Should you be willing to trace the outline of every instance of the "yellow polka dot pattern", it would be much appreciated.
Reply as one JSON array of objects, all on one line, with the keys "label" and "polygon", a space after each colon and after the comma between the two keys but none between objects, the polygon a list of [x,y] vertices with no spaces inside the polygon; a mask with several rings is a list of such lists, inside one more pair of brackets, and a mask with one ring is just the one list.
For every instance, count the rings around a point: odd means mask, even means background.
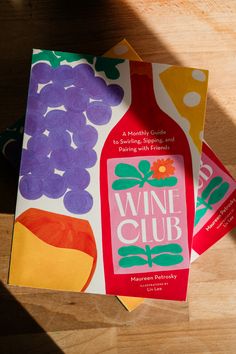
[{"label": "yellow polka dot pattern", "polygon": [[200,70],[175,66],[171,66],[160,74],[160,78],[167,92],[179,113],[184,118],[190,122],[190,130],[189,132],[194,142],[200,153],[202,144],[200,136],[204,122],[205,113],[206,99],[208,76],[208,71],[204,70]]},{"label": "yellow polka dot pattern", "polygon": [[128,40],[123,39],[123,40],[106,52],[104,55],[105,56],[112,58],[119,58],[137,61],[141,61],[141,60],[140,56],[136,53],[127,41]]}]

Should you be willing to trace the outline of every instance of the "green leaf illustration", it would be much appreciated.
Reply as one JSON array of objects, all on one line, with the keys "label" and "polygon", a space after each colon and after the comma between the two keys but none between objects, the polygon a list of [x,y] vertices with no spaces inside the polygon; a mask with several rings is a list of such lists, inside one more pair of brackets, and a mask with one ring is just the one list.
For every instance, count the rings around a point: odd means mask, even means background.
[{"label": "green leaf illustration", "polygon": [[147,263],[147,261],[141,257],[137,256],[132,256],[128,257],[125,257],[119,260],[119,263],[120,267],[125,268],[129,268],[135,266],[139,266],[146,265]]},{"label": "green leaf illustration", "polygon": [[32,59],[32,63],[34,63],[40,61],[48,61],[54,69],[60,65],[61,61],[65,60],[68,62],[72,62],[77,61],[81,59],[86,59],[89,63],[93,64],[94,57],[90,55],[79,54],[73,53],[69,53],[57,51],[42,50],[41,52],[33,54]]},{"label": "green leaf illustration", "polygon": [[223,179],[221,178],[223,177],[218,176],[216,177],[214,177],[203,191],[201,197],[204,199],[208,198],[209,195],[213,189],[221,183]]},{"label": "green leaf illustration", "polygon": [[202,198],[197,197],[197,202],[196,207],[200,207],[198,206],[202,205]]},{"label": "green leaf illustration", "polygon": [[223,198],[227,192],[229,188],[229,183],[225,182],[224,182],[216,189],[212,192],[208,201],[209,204],[215,204],[219,202],[219,201],[223,199]]},{"label": "green leaf illustration", "polygon": [[164,245],[154,246],[151,250],[151,254],[157,254],[165,252],[176,253],[181,253],[183,251],[182,247],[178,244],[173,243],[173,244]]},{"label": "green leaf illustration", "polygon": [[161,266],[169,266],[181,263],[183,261],[183,257],[180,255],[175,255],[165,254],[161,254],[163,255],[159,255],[153,258],[152,261],[155,264]]},{"label": "green leaf illustration", "polygon": [[115,180],[112,184],[112,189],[117,190],[123,190],[131,188],[139,184],[140,184],[140,180],[132,179],[128,179],[128,178],[126,179],[121,179]]},{"label": "green leaf illustration", "polygon": [[[150,162],[146,160],[142,160],[140,161],[138,166],[140,171],[145,175],[149,172],[150,168]],[[152,173],[153,175],[153,171],[151,171]]]},{"label": "green leaf illustration", "polygon": [[151,186],[158,187],[175,186],[177,183],[177,178],[175,177],[167,177],[169,178],[162,179],[158,179],[152,178],[154,179],[147,180],[147,184],[148,182]]},{"label": "green leaf illustration", "polygon": [[53,52],[62,60],[60,61],[67,60],[65,61],[70,62],[79,61],[81,59],[85,59],[91,64],[93,64],[94,56],[85,54],[71,53],[56,51]]},{"label": "green leaf illustration", "polygon": [[146,255],[145,249],[142,248],[137,246],[123,246],[125,247],[120,247],[118,251],[118,254],[121,256],[126,256],[140,254]]},{"label": "green leaf illustration", "polygon": [[[150,168],[150,162],[147,160],[141,160],[138,165],[139,171],[135,166],[131,164],[124,163],[120,163],[116,165],[114,173],[119,177],[124,177],[119,180],[114,181],[112,185],[112,189],[119,190],[131,188],[139,184],[140,189],[147,183],[154,187],[166,187],[175,186],[178,180],[174,176],[163,179],[149,178],[152,177],[154,172]],[[139,179],[139,181],[136,180]]]},{"label": "green leaf illustration", "polygon": [[40,61],[48,61],[51,65],[51,66],[55,68],[59,66],[61,60],[55,55],[53,51],[46,50],[42,50],[41,52],[33,54],[32,59],[32,63],[34,63]]},{"label": "green leaf illustration", "polygon": [[107,77],[107,78],[112,79],[114,80],[119,78],[120,77],[120,73],[116,66],[124,61],[123,59],[118,59],[112,58],[114,59],[103,57],[98,57],[96,60],[95,68],[98,72],[103,71],[104,71]]},{"label": "green leaf illustration", "polygon": [[115,174],[120,177],[131,177],[138,178],[142,179],[142,176],[138,170],[133,165],[124,163],[120,163],[116,165],[115,170]]},{"label": "green leaf illustration", "polygon": [[153,175],[154,171],[149,171],[145,176],[146,180],[147,179]]},{"label": "green leaf illustration", "polygon": [[195,220],[194,225],[195,226],[199,223],[200,219],[205,215],[208,209],[209,208],[204,208],[196,210],[195,216]]}]

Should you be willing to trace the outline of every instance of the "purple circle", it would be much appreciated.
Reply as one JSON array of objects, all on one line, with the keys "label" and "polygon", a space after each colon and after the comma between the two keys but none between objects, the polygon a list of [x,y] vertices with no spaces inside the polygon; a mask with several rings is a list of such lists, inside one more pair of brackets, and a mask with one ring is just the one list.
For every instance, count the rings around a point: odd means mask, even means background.
[{"label": "purple circle", "polygon": [[37,133],[39,134],[44,132],[45,128],[44,122],[45,124],[44,118],[41,114],[37,112],[29,111],[26,118],[24,130],[26,134],[31,135],[35,135],[33,134]]},{"label": "purple circle", "polygon": [[96,125],[102,125],[107,124],[110,120],[112,115],[112,111],[110,107],[106,104],[102,102],[95,102],[96,101],[89,103],[89,104],[86,111],[87,116],[91,123],[95,124]]},{"label": "purple circle", "polygon": [[120,104],[123,99],[124,95],[124,91],[122,87],[116,84],[110,84],[112,85],[108,85],[106,95],[104,95],[104,97],[103,102],[106,103],[111,106],[116,106]]},{"label": "purple circle", "polygon": [[41,178],[45,178],[54,172],[54,170],[53,166],[52,166],[49,158],[47,157],[41,157],[41,159],[38,159],[37,162],[31,169],[32,174]]},{"label": "purple circle", "polygon": [[31,112],[36,113],[36,112],[43,115],[47,110],[47,105],[46,105],[42,102],[41,102],[39,93],[36,95],[32,95],[28,96],[27,109],[27,115]]},{"label": "purple circle", "polygon": [[76,112],[80,112],[85,111],[89,102],[89,98],[86,91],[82,88],[71,87],[66,90],[65,91],[65,100],[64,104],[67,110],[71,110]]},{"label": "purple circle", "polygon": [[29,86],[29,90],[28,90],[30,95],[35,95],[37,94],[38,86],[38,82],[32,77],[31,76]]},{"label": "purple circle", "polygon": [[74,133],[73,136],[73,140],[77,147],[81,147],[86,145],[86,148],[91,148],[95,146],[97,142],[98,138],[98,133],[96,129],[92,126],[90,125],[86,125],[81,129],[76,132],[78,133]]},{"label": "purple circle", "polygon": [[90,176],[87,170],[77,167],[75,167],[66,171],[65,172],[63,176],[65,180],[65,182],[68,188],[73,189],[77,188],[82,190],[86,188],[89,185],[90,181]]},{"label": "purple circle", "polygon": [[96,163],[97,159],[97,155],[95,151],[92,149],[78,148],[74,150],[73,162],[75,166],[78,166],[82,168],[89,168],[93,167]]},{"label": "purple circle", "polygon": [[50,107],[58,107],[64,104],[65,91],[63,87],[62,86],[55,83],[51,84],[49,84],[43,87],[39,94],[40,96],[40,100],[45,104]]},{"label": "purple circle", "polygon": [[46,156],[50,153],[51,149],[51,146],[49,138],[46,135],[42,134],[37,134],[32,137],[29,140],[27,144],[27,148],[30,152],[31,151],[37,155],[37,158],[39,155]]},{"label": "purple circle", "polygon": [[86,117],[84,113],[82,112],[76,112],[68,111],[67,114],[68,130],[72,132],[77,132],[81,129],[86,125]]},{"label": "purple circle", "polygon": [[77,214],[84,214],[91,210],[91,209],[93,205],[93,199],[89,192],[82,190],[84,191],[69,191],[65,194],[64,199],[64,205],[67,210],[72,213]]},{"label": "purple circle", "polygon": [[53,81],[65,87],[72,85],[74,81],[74,72],[72,67],[68,65],[61,65],[55,69]]},{"label": "purple circle", "polygon": [[69,168],[73,166],[74,153],[74,149],[71,147],[66,147],[64,148],[53,150],[50,157],[51,165],[55,168],[59,170],[64,171]]},{"label": "purple circle", "polygon": [[32,172],[33,169],[38,162],[35,158],[33,153],[25,149],[22,149],[21,159],[20,176],[24,175],[28,173]]},{"label": "purple circle", "polygon": [[56,130],[51,130],[53,131],[50,131],[48,136],[50,143],[50,144],[54,150],[58,149],[62,149],[65,148],[71,144],[71,138],[70,134],[66,131],[64,130],[60,131]]},{"label": "purple circle", "polygon": [[37,199],[41,197],[43,193],[42,192],[42,183],[41,179],[36,176],[30,175],[26,175],[21,178],[19,185],[19,189],[22,196],[26,199],[33,200]]},{"label": "purple circle", "polygon": [[86,64],[79,64],[73,68],[75,80],[75,84],[76,86],[81,88],[85,88],[89,86],[94,77],[94,71],[92,67],[90,65]]},{"label": "purple circle", "polygon": [[52,80],[53,78],[53,68],[49,65],[46,63],[38,63],[33,66],[31,71],[32,75],[32,76],[38,83],[45,84]]},{"label": "purple circle", "polygon": [[105,80],[99,77],[96,77],[91,80],[90,84],[86,89],[90,98],[95,99],[103,99],[106,97],[107,93],[107,86]]},{"label": "purple circle", "polygon": [[48,197],[51,198],[55,199],[59,198],[65,194],[67,188],[65,182],[64,177],[57,174],[52,174],[46,177],[43,181],[43,194]]},{"label": "purple circle", "polygon": [[48,112],[45,117],[45,126],[47,130],[62,130],[66,129],[67,125],[67,114],[65,111],[61,110],[52,110]]}]

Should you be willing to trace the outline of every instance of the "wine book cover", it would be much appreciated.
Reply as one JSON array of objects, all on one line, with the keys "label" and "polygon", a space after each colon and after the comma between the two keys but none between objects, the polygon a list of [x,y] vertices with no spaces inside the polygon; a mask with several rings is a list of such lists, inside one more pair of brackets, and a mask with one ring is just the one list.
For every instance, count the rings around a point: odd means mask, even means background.
[{"label": "wine book cover", "polygon": [[[197,204],[197,208],[195,211],[195,225],[194,225],[191,261],[195,260],[210,247],[214,245],[217,241],[233,229],[236,225],[236,200],[235,196],[236,190],[236,182],[218,158],[207,144],[203,140],[199,178]],[[115,57],[122,54],[127,58],[131,60],[142,60],[128,42],[124,39],[108,51],[105,55]],[[131,311],[138,307],[144,300],[143,298],[119,296],[119,299],[126,308]],[[178,85],[182,85],[181,76]],[[190,84],[194,86],[194,81],[190,80]],[[199,222],[202,225],[199,227]]]},{"label": "wine book cover", "polygon": [[[182,67],[43,50],[34,50],[32,61],[16,210],[9,275],[9,283],[15,285],[106,294],[178,300],[185,300],[187,288],[195,209],[205,111],[208,71]],[[178,114],[180,106],[183,115]],[[181,86],[177,84],[181,77]]]}]

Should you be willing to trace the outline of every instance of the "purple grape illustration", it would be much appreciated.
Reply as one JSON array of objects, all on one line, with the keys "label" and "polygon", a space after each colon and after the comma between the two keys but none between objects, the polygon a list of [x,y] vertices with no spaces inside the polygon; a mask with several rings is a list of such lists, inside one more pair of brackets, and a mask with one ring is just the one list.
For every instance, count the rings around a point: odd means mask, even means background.
[{"label": "purple grape illustration", "polygon": [[48,64],[46,63],[37,63],[37,64],[33,66],[31,73],[33,79],[37,82],[41,84],[45,84],[51,81],[53,78],[54,69]]},{"label": "purple grape illustration", "polygon": [[68,188],[76,190],[77,189],[78,189],[82,190],[87,188],[90,182],[90,177],[89,172],[85,169],[78,167],[70,169],[66,170],[63,176],[66,184]]},{"label": "purple grape illustration", "polygon": [[97,131],[93,126],[89,125],[85,125],[85,126],[76,132],[73,136],[73,140],[77,147],[89,148],[93,148],[96,144],[98,139],[98,133]]},{"label": "purple grape illustration", "polygon": [[26,175],[31,172],[33,168],[37,165],[38,162],[37,159],[35,159],[33,154],[30,151],[23,148],[22,150],[21,159],[20,176],[22,176]]},{"label": "purple grape illustration", "polygon": [[88,212],[92,207],[93,203],[93,199],[91,195],[87,191],[83,190],[79,191],[70,191],[65,194],[64,199],[64,204],[67,210],[71,212],[71,213],[80,214],[84,214]]},{"label": "purple grape illustration", "polygon": [[22,151],[19,188],[21,196],[29,200],[35,200],[40,198],[44,195],[49,198],[56,199],[63,197],[64,207],[73,214],[87,214],[93,206],[93,198],[87,190],[91,182],[89,170],[97,163],[96,145],[99,137],[96,127],[107,124],[112,119],[112,107],[119,105],[123,101],[124,91],[118,84],[107,84],[103,78],[97,75],[91,65],[83,63],[73,66],[58,63],[55,67],[48,59],[49,63],[37,62],[32,67],[25,127],[25,132],[28,136],[26,147]]},{"label": "purple grape illustration", "polygon": [[61,65],[55,69],[54,76],[54,82],[59,83],[57,84],[64,86],[62,87],[67,87],[73,84],[74,82],[74,75],[73,68],[67,65]]},{"label": "purple grape illustration", "polygon": [[27,144],[27,148],[28,150],[33,152],[34,153],[38,156],[40,155],[46,156],[50,153],[51,149],[50,142],[49,138],[46,135],[42,134],[36,134],[30,138]]},{"label": "purple grape illustration", "polygon": [[83,88],[88,88],[92,83],[94,79],[95,74],[93,69],[90,65],[86,64],[80,64],[73,68],[75,81],[75,86]]},{"label": "purple grape illustration", "polygon": [[27,123],[28,119],[28,115],[30,112],[42,114],[42,115],[46,113],[47,109],[47,105],[43,103],[40,99],[40,95],[38,94],[32,94],[31,96],[31,92],[30,90],[27,105],[27,109],[26,120]]},{"label": "purple grape illustration", "polygon": [[65,100],[64,104],[66,109],[69,110],[77,112],[81,112],[85,111],[89,102],[89,97],[86,90],[82,88],[72,87],[70,88],[68,88],[65,92]]},{"label": "purple grape illustration", "polygon": [[43,180],[43,192],[47,197],[55,199],[62,197],[65,193],[67,188],[66,187],[64,176],[63,176],[56,174],[52,174]]},{"label": "purple grape illustration", "polygon": [[63,149],[70,146],[71,144],[71,136],[69,132],[65,130],[64,131],[56,130],[51,130],[49,133],[48,137],[50,142],[51,147],[55,150]]},{"label": "purple grape illustration", "polygon": [[33,112],[31,110],[28,114],[28,118],[26,123],[25,126],[25,133],[32,136],[33,135],[37,133],[43,133],[45,130],[44,118],[42,114],[37,112]]},{"label": "purple grape illustration", "polygon": [[89,104],[86,112],[87,114],[87,116],[90,122],[96,125],[102,125],[107,124],[110,120],[112,115],[112,111],[110,107],[102,102],[98,101],[94,101]]},{"label": "purple grape illustration", "polygon": [[47,178],[50,174],[54,173],[54,168],[52,167],[50,159],[47,157],[40,156],[37,160],[37,163],[34,164],[31,169],[31,173],[32,175],[40,177],[41,179],[43,178]]},{"label": "purple grape illustration", "polygon": [[20,180],[19,187],[20,191],[23,197],[27,199],[34,200],[40,198],[43,194],[43,187],[42,180],[38,177],[30,174],[25,176]]},{"label": "purple grape illustration", "polygon": [[66,130],[67,126],[67,112],[66,112],[62,110],[52,110],[46,114],[44,121],[44,125],[46,129],[50,131],[53,130]]},{"label": "purple grape illustration", "polygon": [[97,159],[97,155],[95,151],[95,150],[92,149],[78,148],[74,150],[74,159],[73,164],[74,166],[78,166],[82,168],[88,168],[93,167],[96,163]]},{"label": "purple grape illustration", "polygon": [[93,84],[87,87],[86,90],[90,98],[99,100],[104,98],[107,94],[107,86],[105,80],[99,77],[95,77],[93,80]]},{"label": "purple grape illustration", "polygon": [[32,95],[37,95],[38,87],[38,81],[37,81],[31,76],[29,87],[29,91],[31,94]]},{"label": "purple grape illustration", "polygon": [[103,100],[104,103],[106,103],[111,106],[115,106],[119,105],[122,101],[124,96],[124,92],[122,88],[118,85],[116,84],[112,84],[107,86],[106,94]]},{"label": "purple grape illustration", "polygon": [[86,117],[84,113],[82,112],[76,112],[68,111],[67,114],[67,118],[68,126],[67,128],[70,132],[77,133],[86,125]]},{"label": "purple grape illustration", "polygon": [[67,170],[69,167],[70,169],[73,164],[74,156],[74,150],[71,146],[62,148],[57,150],[52,150],[50,158],[52,166],[57,169],[63,171]]},{"label": "purple grape illustration", "polygon": [[42,102],[49,107],[57,107],[61,106],[62,102],[64,101],[65,93],[65,89],[56,83],[50,83],[42,88],[39,95]]}]

